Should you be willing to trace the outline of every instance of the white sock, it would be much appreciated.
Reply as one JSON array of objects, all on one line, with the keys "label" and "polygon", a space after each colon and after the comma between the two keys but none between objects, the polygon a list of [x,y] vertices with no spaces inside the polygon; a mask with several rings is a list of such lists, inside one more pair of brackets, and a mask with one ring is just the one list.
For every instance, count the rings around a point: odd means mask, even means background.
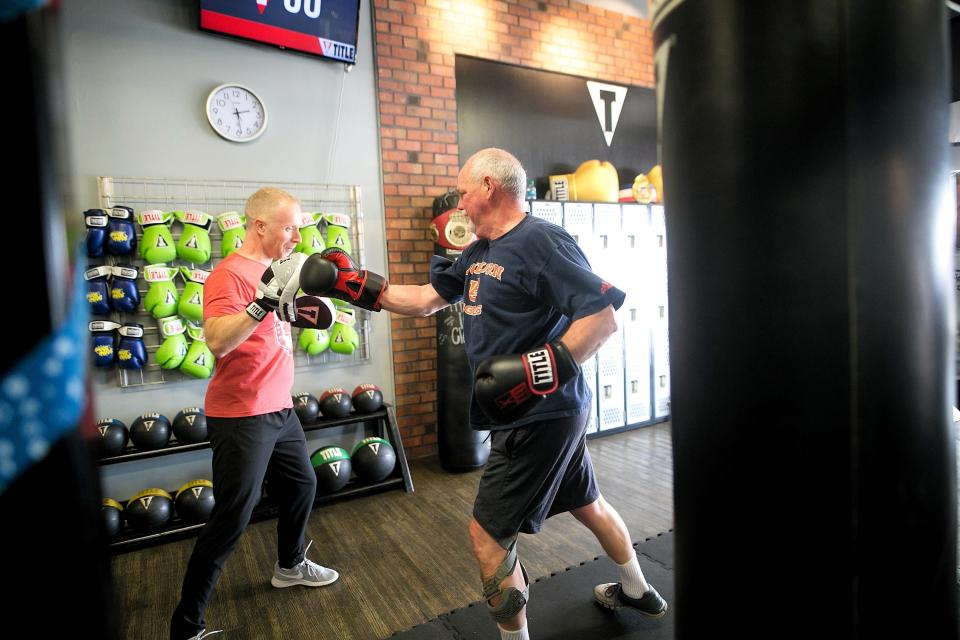
[{"label": "white sock", "polygon": [[637,559],[636,554],[628,562],[618,566],[620,574],[620,580],[624,594],[632,598],[638,598],[643,596],[649,589]]},{"label": "white sock", "polygon": [[501,640],[529,640],[528,628],[526,622],[521,629],[514,631],[507,630],[498,624]]}]

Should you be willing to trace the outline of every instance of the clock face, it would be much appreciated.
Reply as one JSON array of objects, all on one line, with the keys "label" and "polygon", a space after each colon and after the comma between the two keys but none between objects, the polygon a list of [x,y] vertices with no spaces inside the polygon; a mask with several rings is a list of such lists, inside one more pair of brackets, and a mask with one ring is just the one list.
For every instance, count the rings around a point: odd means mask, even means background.
[{"label": "clock face", "polygon": [[224,84],[214,89],[207,98],[206,113],[209,122],[216,132],[225,139],[236,142],[248,142],[257,138],[264,132],[267,122],[267,114],[266,107],[258,96],[248,88],[235,84]]}]

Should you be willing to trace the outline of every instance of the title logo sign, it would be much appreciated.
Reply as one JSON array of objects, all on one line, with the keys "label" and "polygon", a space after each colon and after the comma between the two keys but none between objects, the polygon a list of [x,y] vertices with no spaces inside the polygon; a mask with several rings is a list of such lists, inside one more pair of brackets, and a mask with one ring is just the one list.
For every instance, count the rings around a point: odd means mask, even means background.
[{"label": "title logo sign", "polygon": [[593,81],[586,81],[587,88],[595,109],[607,146],[611,145],[627,93],[627,87],[602,83]]}]

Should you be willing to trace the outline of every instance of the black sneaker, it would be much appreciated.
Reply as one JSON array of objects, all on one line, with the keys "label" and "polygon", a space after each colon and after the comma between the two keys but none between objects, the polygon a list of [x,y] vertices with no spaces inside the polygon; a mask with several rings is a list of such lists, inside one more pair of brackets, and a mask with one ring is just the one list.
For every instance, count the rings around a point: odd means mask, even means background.
[{"label": "black sneaker", "polygon": [[599,605],[612,610],[625,606],[634,608],[644,615],[653,618],[659,618],[665,615],[669,609],[666,602],[659,594],[652,585],[648,585],[649,589],[641,598],[628,597],[622,590],[621,583],[605,583],[595,587],[594,592],[595,600]]}]

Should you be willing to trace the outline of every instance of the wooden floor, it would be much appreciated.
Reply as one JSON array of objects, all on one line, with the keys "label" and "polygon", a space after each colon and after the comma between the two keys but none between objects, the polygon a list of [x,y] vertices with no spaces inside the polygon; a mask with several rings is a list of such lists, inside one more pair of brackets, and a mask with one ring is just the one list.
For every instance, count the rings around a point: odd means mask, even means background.
[{"label": "wooden floor", "polygon": [[[450,474],[442,470],[435,458],[411,462],[415,492],[410,494],[397,490],[315,508],[306,535],[314,541],[308,557],[342,572],[340,581],[328,587],[275,589],[268,584],[276,554],[274,520],[251,524],[227,563],[206,614],[209,628],[227,630],[217,639],[296,639],[377,640],[479,600],[479,580],[466,529],[480,473]],[[672,528],[672,450],[668,423],[589,441],[589,447],[605,498],[618,509],[636,542]],[[111,564],[122,638],[167,639],[169,617],[177,603],[180,586],[194,538],[117,556]],[[519,552],[532,580],[603,554],[592,534],[565,513],[549,520],[540,535],[520,537]],[[491,638],[497,637],[491,622]]]}]

